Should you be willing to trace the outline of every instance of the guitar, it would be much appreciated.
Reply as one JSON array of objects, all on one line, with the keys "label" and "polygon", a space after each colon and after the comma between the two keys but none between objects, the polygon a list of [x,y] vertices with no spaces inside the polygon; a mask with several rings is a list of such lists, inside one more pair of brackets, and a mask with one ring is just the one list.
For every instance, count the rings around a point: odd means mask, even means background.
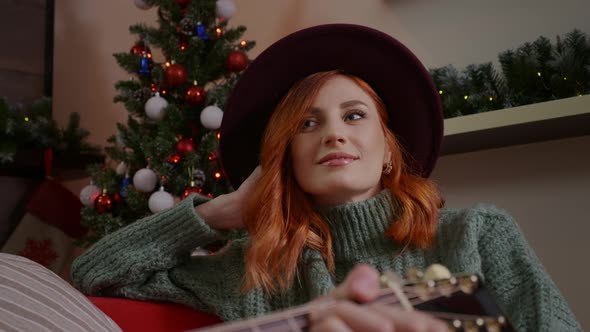
[{"label": "guitar", "polygon": [[[445,267],[435,264],[427,269],[425,273],[411,270],[404,281],[393,272],[385,272],[381,277],[382,288],[378,296],[372,303],[380,303],[395,306],[400,306],[406,310],[418,310],[423,311],[447,323],[450,331],[478,332],[482,331],[493,332],[510,332],[515,330],[484,288],[480,277],[474,274],[461,274],[451,275]],[[283,311],[252,319],[234,322],[188,331],[189,332],[281,332],[306,331],[309,326],[308,314],[317,303],[310,303]]]}]

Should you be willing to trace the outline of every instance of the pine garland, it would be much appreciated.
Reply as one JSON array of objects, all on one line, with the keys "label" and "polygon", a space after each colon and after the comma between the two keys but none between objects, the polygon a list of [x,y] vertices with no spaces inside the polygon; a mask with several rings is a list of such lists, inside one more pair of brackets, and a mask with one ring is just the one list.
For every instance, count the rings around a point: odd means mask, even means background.
[{"label": "pine garland", "polygon": [[19,104],[11,105],[5,98],[0,98],[0,165],[7,165],[13,162],[17,152],[23,150],[43,150],[51,147],[56,155],[76,156],[82,154],[98,154],[100,149],[87,143],[86,139],[89,135],[88,131],[80,127],[80,119],[79,114],[74,112],[70,114],[67,126],[63,129],[59,128],[52,116],[52,105],[50,97],[43,97],[28,104]]},{"label": "pine garland", "polygon": [[575,28],[563,37],[557,36],[555,45],[547,38],[542,36],[532,43],[528,42],[514,50],[507,50],[499,54],[500,72],[495,69],[491,62],[470,65],[460,72],[451,65],[429,70],[441,95],[445,118],[449,118],[553,100],[582,95],[590,93],[590,41],[586,34]]}]

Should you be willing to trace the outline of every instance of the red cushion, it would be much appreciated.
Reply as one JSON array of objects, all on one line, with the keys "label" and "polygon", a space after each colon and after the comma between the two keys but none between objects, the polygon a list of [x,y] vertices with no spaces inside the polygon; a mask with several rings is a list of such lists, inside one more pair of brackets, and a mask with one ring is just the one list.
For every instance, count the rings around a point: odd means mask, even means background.
[{"label": "red cushion", "polygon": [[216,324],[222,322],[217,316],[210,314],[197,311],[186,306],[171,303],[147,302],[118,298],[96,297],[89,297],[90,301],[100,309],[114,321],[124,332],[143,331],[182,331]]}]

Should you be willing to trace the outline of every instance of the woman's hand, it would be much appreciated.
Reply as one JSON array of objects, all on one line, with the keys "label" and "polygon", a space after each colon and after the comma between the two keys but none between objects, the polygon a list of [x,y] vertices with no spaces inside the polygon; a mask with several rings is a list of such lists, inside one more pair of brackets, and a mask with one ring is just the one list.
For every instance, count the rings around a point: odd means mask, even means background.
[{"label": "woman's hand", "polygon": [[261,175],[261,168],[259,165],[244,182],[240,186],[237,190],[231,193],[218,196],[210,201],[197,206],[195,210],[205,221],[212,228],[221,230],[238,229],[244,227],[242,214],[246,199],[251,196],[257,182]]},{"label": "woman's hand", "polygon": [[[406,311],[398,307],[394,307],[382,304],[359,305],[358,303],[365,303],[375,299],[379,292],[379,273],[373,268],[368,265],[357,265],[349,274],[344,282],[336,288],[333,292],[314,301],[316,309],[313,309],[310,313],[311,332],[330,331],[365,331],[428,332],[449,331],[446,324],[424,313],[413,311]],[[331,304],[322,307],[322,302]]]}]

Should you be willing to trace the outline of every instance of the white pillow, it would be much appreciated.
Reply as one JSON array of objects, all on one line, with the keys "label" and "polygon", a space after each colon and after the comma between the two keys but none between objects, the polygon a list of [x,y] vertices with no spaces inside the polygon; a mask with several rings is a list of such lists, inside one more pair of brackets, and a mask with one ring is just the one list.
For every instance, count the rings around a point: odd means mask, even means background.
[{"label": "white pillow", "polygon": [[26,258],[0,252],[0,331],[122,331],[119,327],[106,315],[96,307],[81,293],[51,271],[40,265]]}]

